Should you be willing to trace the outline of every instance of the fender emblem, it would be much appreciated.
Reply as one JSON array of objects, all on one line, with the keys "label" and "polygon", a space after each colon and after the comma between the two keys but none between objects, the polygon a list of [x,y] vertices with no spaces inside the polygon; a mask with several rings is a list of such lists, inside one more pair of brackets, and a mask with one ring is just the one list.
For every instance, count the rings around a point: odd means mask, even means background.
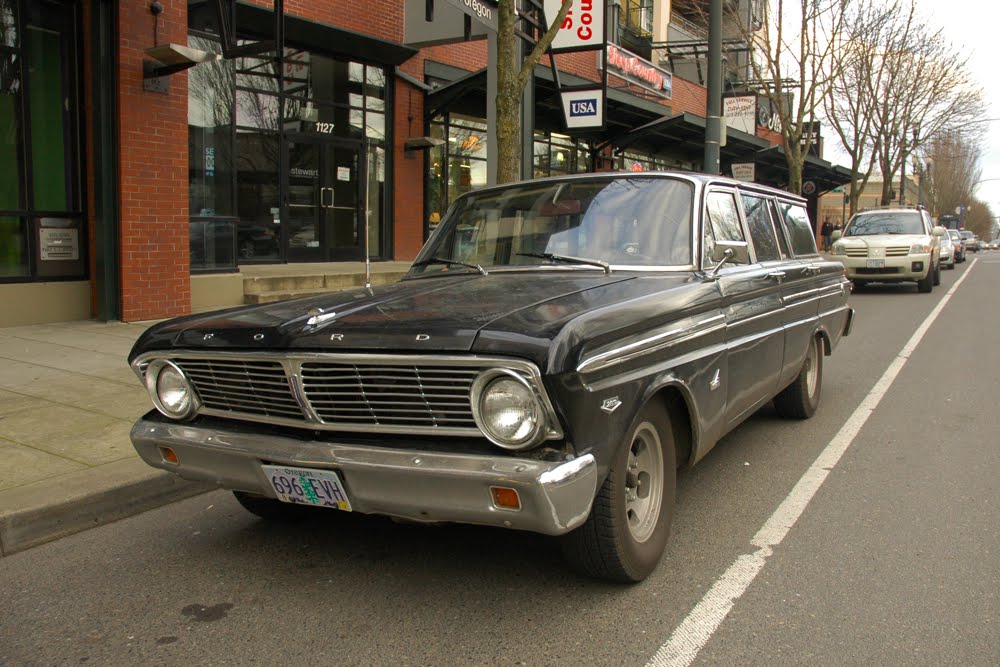
[{"label": "fender emblem", "polygon": [[601,406],[601,410],[609,414],[613,413],[622,403],[617,397],[613,397],[604,400]]},{"label": "fender emblem", "polygon": [[709,385],[712,391],[718,389],[721,384],[721,380],[720,375],[721,373],[719,369],[717,369]]},{"label": "fender emblem", "polygon": [[344,335],[339,333],[335,333],[330,335],[330,340],[333,341],[343,341]]},{"label": "fender emblem", "polygon": [[415,339],[417,341],[426,341],[430,339],[430,336],[426,334],[418,334]]},{"label": "fender emblem", "polygon": [[253,340],[256,341],[260,341],[264,339],[264,334],[262,333],[258,333],[253,336]]}]

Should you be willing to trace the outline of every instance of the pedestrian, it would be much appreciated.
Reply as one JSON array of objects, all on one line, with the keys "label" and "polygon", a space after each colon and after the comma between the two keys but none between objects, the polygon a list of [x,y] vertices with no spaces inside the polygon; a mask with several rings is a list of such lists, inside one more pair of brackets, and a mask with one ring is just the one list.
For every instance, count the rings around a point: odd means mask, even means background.
[{"label": "pedestrian", "polygon": [[828,218],[822,225],[821,230],[821,235],[823,239],[823,251],[829,251],[832,243],[833,225]]}]

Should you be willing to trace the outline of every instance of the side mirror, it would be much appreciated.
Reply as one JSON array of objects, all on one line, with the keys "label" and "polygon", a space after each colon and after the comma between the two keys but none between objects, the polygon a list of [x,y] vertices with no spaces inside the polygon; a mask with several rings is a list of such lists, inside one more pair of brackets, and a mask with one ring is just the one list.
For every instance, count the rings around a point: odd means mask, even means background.
[{"label": "side mirror", "polygon": [[938,237],[944,236],[948,232],[945,228],[941,226],[935,226],[932,230],[932,235]]},{"label": "side mirror", "polygon": [[843,234],[841,230],[835,230],[832,234],[832,241],[834,241],[838,240],[842,238]]},{"label": "side mirror", "polygon": [[708,280],[714,280],[722,267],[727,263],[744,264],[749,264],[749,243],[742,241],[717,241],[714,246],[710,255],[711,260],[717,262],[716,266],[711,270],[707,277]]}]

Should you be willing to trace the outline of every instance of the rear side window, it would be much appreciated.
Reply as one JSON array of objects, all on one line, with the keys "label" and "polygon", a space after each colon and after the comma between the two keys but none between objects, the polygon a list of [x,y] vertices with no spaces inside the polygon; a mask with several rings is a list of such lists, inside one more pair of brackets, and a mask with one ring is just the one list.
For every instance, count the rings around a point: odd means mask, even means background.
[{"label": "rear side window", "polygon": [[758,261],[763,262],[781,259],[774,226],[770,214],[767,200],[762,197],[744,194],[742,200],[751,238]]},{"label": "rear side window", "polygon": [[797,204],[780,203],[779,207],[782,215],[782,220],[790,241],[793,253],[797,256],[818,254],[812,225],[805,207]]}]

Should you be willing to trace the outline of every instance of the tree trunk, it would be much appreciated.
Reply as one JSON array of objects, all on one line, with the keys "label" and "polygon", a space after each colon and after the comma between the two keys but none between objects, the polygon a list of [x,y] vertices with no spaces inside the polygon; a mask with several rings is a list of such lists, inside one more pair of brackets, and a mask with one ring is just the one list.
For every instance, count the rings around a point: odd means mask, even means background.
[{"label": "tree trunk", "polygon": [[497,151],[497,183],[502,184],[520,180],[521,127],[520,108],[523,91],[518,82],[519,61],[516,57],[518,41],[514,31],[515,15],[513,2],[499,2],[497,44],[497,97],[495,101],[496,107],[497,126],[496,130],[498,146],[487,149]]}]

